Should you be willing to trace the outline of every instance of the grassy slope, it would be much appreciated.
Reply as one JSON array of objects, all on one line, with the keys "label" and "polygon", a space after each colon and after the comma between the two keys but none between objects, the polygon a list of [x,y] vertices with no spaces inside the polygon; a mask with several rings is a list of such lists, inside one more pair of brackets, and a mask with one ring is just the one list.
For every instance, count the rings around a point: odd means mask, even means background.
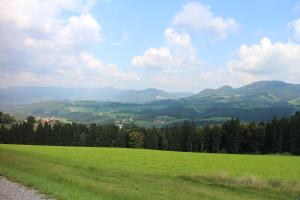
[{"label": "grassy slope", "polygon": [[300,196],[299,191],[287,191],[271,188],[254,188],[217,182],[199,178],[199,176],[206,176],[228,173],[231,178],[250,176],[262,180],[279,180],[283,182],[294,181],[300,182],[300,157],[288,156],[227,155],[221,154],[188,153],[144,150],[108,148],[54,147],[42,146],[5,145],[0,145],[0,173],[8,177],[33,187],[58,199],[159,199],[186,199],[229,200],[251,199],[255,200],[270,199],[295,199]]}]

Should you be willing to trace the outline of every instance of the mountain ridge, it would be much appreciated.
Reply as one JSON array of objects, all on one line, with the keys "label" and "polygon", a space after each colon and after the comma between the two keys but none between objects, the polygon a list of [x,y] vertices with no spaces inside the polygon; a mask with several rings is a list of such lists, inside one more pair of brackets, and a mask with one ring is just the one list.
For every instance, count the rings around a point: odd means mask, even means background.
[{"label": "mountain ridge", "polygon": [[[115,97],[119,101],[89,101],[79,100],[43,102],[27,105],[12,110],[18,113],[23,113],[30,115],[49,117],[56,117],[74,121],[89,123],[111,123],[117,121],[121,121],[125,123],[133,122],[141,125],[156,126],[160,126],[180,122],[186,120],[194,120],[197,124],[216,123],[234,117],[238,117],[244,121],[252,121],[271,120],[273,116],[284,117],[292,114],[300,109],[300,84],[291,84],[278,81],[262,81],[253,83],[237,88],[233,88],[229,86],[224,86],[217,89],[207,89],[203,90],[197,94],[184,98],[174,98],[164,91],[151,88],[144,90],[131,90],[123,91],[120,98],[118,90]],[[145,102],[143,103],[135,103],[132,101]],[[85,96],[81,92],[80,96]]]},{"label": "mountain ridge", "polygon": [[147,88],[142,90],[128,89],[120,89],[112,87],[96,88],[72,88],[56,87],[51,86],[49,87],[45,86],[38,87],[40,86],[21,86],[19,87],[0,88],[0,102],[23,103],[27,104],[37,102],[53,100],[55,101],[68,100],[83,100],[106,101],[113,101],[125,103],[147,103],[153,101],[165,99],[177,99],[186,97],[192,95],[192,93],[182,92],[166,92],[166,91],[153,88]]},{"label": "mountain ridge", "polygon": [[[259,94],[276,92],[276,95],[280,95],[280,97],[293,97],[297,96],[300,92],[300,84],[288,83],[281,81],[276,81],[272,80],[274,81],[259,81],[255,82],[236,88],[226,85],[218,88],[216,89],[205,89],[196,94],[189,97],[188,98],[202,97],[213,96],[240,94],[247,95],[255,95]],[[280,92],[280,90],[284,90],[284,93]],[[288,91],[289,95],[285,96]],[[295,95],[292,94],[294,93]]]}]

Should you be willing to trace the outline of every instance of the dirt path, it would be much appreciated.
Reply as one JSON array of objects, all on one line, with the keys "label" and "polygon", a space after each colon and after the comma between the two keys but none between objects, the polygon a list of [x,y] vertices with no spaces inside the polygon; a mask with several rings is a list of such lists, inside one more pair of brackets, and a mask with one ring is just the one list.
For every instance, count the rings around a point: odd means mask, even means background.
[{"label": "dirt path", "polygon": [[4,177],[0,177],[0,200],[41,200],[50,199],[43,195],[39,194],[36,190],[33,190],[18,183],[10,181]]}]

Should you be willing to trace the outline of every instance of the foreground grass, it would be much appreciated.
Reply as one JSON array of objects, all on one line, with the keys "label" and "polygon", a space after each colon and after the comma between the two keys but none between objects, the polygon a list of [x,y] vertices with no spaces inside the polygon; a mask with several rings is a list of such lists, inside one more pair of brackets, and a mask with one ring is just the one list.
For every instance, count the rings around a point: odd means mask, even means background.
[{"label": "foreground grass", "polygon": [[270,199],[289,199],[294,200],[300,197],[300,157],[292,156],[233,155],[223,154],[188,153],[129,149],[107,148],[72,147],[29,146],[23,145],[0,145],[0,174],[29,186],[36,188],[42,192],[58,199],[146,199],[190,199],[223,200],[253,199],[257,200]]}]

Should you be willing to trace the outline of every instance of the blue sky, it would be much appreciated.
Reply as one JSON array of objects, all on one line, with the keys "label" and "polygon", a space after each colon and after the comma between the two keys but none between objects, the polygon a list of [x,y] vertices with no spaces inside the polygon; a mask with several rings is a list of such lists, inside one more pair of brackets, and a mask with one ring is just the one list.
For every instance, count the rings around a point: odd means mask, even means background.
[{"label": "blue sky", "polygon": [[50,1],[28,0],[4,0],[0,7],[0,33],[1,37],[0,58],[0,83],[2,87],[38,85],[44,86],[79,87],[103,87],[110,86],[121,88],[142,89],[151,87],[172,91],[188,91],[197,92],[205,88],[216,88],[226,84],[236,87],[259,80],[279,80],[300,84],[300,1],[294,0],[254,0],[250,1],[230,0],[225,1],[209,0],[194,1],[178,0],[151,1],[123,0],[54,0]]},{"label": "blue sky", "polygon": [[[116,0],[98,4],[93,10],[96,19],[103,25],[103,35],[105,39],[102,50],[99,54],[107,56],[107,59],[114,60],[120,64],[125,64],[130,65],[130,57],[137,55],[151,46],[154,47],[160,46],[164,41],[163,31],[170,26],[173,17],[180,11],[181,7],[190,1],[179,0],[163,1],[159,3],[153,3],[153,1],[121,1]],[[209,5],[216,14],[220,16],[233,17],[241,26],[240,31],[225,40],[220,40],[214,41],[209,36],[196,32],[190,33],[194,44],[202,58],[213,65],[221,65],[230,59],[233,52],[242,44],[252,44],[260,40],[262,37],[267,35],[272,41],[288,41],[288,31],[287,24],[299,16],[292,10],[295,5],[295,1],[285,1],[281,0],[265,1],[242,1],[238,0],[220,1],[210,1],[197,1],[207,5]],[[111,45],[111,43],[122,41],[122,34],[128,33],[127,41],[122,45],[116,47]]]}]

